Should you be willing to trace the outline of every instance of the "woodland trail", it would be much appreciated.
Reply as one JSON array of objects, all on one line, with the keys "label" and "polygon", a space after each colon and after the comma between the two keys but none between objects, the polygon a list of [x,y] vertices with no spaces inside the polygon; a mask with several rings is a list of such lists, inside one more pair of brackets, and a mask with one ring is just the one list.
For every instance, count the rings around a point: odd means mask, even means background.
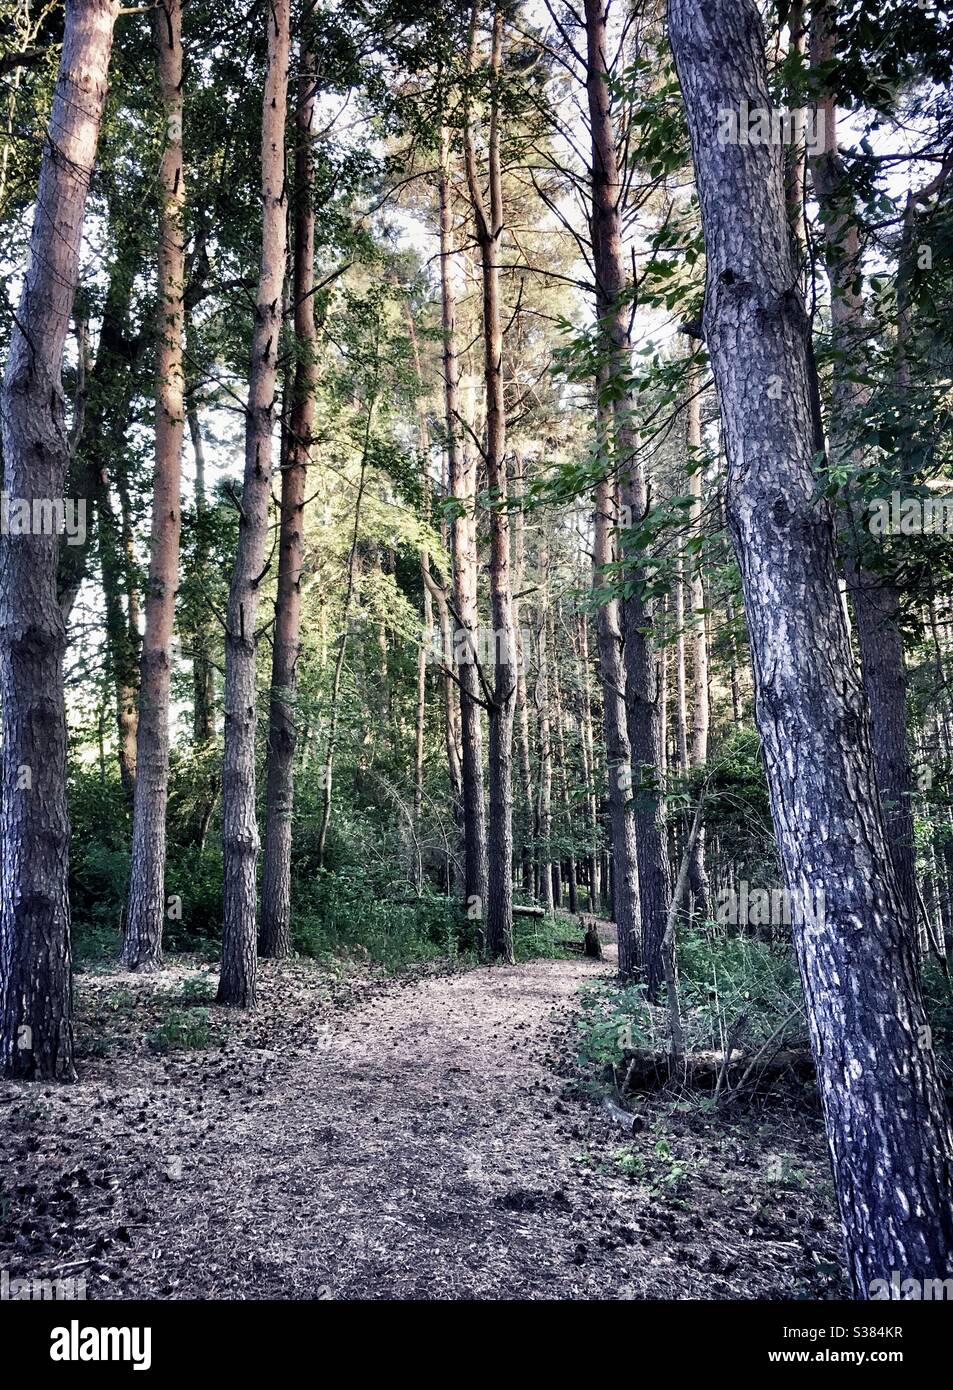
[{"label": "woodland trail", "polygon": [[[50,1111],[29,1119],[38,1139],[27,1159],[48,1224],[33,1232],[42,1243],[28,1267],[48,1271],[93,1249],[89,1297],[368,1299],[587,1299],[784,1296],[799,1253],[790,1235],[772,1255],[770,1231],[759,1232],[756,1283],[752,1284],[749,1193],[734,1213],[720,1181],[700,1194],[718,1202],[710,1208],[666,1201],[609,1160],[625,1141],[598,1108],[565,1092],[568,1035],[580,985],[611,974],[612,964],[575,958],[393,980],[342,1007],[317,1008],[314,984],[296,994],[285,967],[265,967],[257,1030],[212,1051],[91,1062],[85,1081],[48,1091]],[[68,1247],[53,1228],[57,1201],[72,1203]],[[652,1154],[657,1138],[648,1130],[631,1141]]]}]

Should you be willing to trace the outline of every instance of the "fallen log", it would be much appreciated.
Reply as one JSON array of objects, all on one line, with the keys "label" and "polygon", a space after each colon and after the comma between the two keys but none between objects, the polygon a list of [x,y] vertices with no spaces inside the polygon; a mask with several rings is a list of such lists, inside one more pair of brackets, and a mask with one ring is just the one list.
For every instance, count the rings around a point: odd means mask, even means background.
[{"label": "fallen log", "polygon": [[601,1101],[601,1109],[613,1123],[618,1125],[629,1135],[634,1135],[644,1129],[644,1121],[630,1112],[617,1105],[607,1097]]},{"label": "fallen log", "polygon": [[741,1081],[779,1080],[785,1077],[808,1082],[815,1077],[814,1061],[808,1048],[785,1048],[758,1062],[758,1052],[734,1052],[727,1061],[723,1051],[685,1053],[673,1067],[667,1053],[642,1050],[624,1049],[622,1061],[614,1067],[614,1079],[628,1091],[648,1091],[660,1089],[673,1080],[692,1089],[715,1091],[721,1076],[721,1091],[727,1093]]},{"label": "fallen log", "polygon": [[536,918],[543,918],[545,914],[542,907],[529,905],[513,904],[512,911],[514,917],[518,916]]}]

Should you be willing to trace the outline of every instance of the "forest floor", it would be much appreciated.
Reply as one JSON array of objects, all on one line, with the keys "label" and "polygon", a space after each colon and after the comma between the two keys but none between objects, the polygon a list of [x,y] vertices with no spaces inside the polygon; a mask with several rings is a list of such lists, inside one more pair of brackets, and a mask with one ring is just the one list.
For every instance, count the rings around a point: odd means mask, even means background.
[{"label": "forest floor", "polygon": [[356,965],[337,975],[313,963],[262,964],[259,1011],[247,1018],[209,1005],[215,972],[181,957],[148,979],[112,971],[78,976],[80,1080],[75,1086],[0,1086],[0,1266],[12,1277],[85,1278],[88,1298],[375,1299],[777,1299],[840,1296],[840,1251],[821,1122],[782,1103],[727,1118],[653,1096],[639,1102],[639,1133],[626,1140],[579,1075],[574,1034],[578,989],[613,967],[580,957],[490,968],[427,967],[393,979]]}]

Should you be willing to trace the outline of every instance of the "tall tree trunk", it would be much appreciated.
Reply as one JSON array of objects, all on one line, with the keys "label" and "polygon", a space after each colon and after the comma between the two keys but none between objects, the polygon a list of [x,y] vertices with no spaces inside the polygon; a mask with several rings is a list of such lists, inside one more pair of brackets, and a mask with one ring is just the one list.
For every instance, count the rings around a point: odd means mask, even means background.
[{"label": "tall tree trunk", "polygon": [[[607,861],[611,875],[611,898],[617,928],[619,974],[623,980],[634,980],[640,968],[640,921],[639,887],[634,823],[630,802],[632,780],[630,748],[626,720],[622,643],[618,601],[611,599],[597,609],[598,672],[601,685],[612,852]],[[597,410],[597,442],[607,475],[596,487],[594,502],[593,585],[598,590],[604,586],[606,568],[614,559],[611,532],[617,521],[613,492],[608,479],[611,408],[605,383],[600,381]]]},{"label": "tall tree trunk", "polygon": [[581,722],[583,765],[586,786],[589,818],[589,831],[592,849],[588,857],[589,869],[590,910],[596,912],[601,899],[600,857],[596,849],[599,832],[599,798],[597,792],[597,773],[590,690],[590,658],[587,614],[582,610],[578,615],[578,646],[581,701]]},{"label": "tall tree trunk", "polygon": [[166,826],[169,774],[169,728],[174,612],[179,573],[181,459],[184,433],[184,393],[183,360],[185,260],[183,140],[183,68],[180,0],[162,0],[153,15],[159,78],[166,132],[159,177],[158,263],[159,306],[157,336],[155,450],[150,567],[141,658],[137,752],[130,880],[122,959],[128,969],[144,972],[159,968],[162,958]]},{"label": "tall tree trunk", "polygon": [[[708,677],[709,665],[705,613],[705,599],[700,550],[696,549],[690,558],[689,592],[692,614],[693,685],[691,763],[694,768],[707,762],[710,719]],[[691,503],[689,517],[692,539],[698,544],[702,538],[702,485],[701,454],[702,445],[698,373],[695,369],[689,371],[687,383],[686,435]],[[692,845],[689,867],[689,880],[695,916],[704,921],[710,914],[710,895],[705,860],[705,826],[701,817]]]},{"label": "tall tree trunk", "polygon": [[[510,583],[510,531],[507,507],[506,428],[503,376],[503,334],[501,316],[499,263],[503,226],[499,115],[504,28],[503,11],[498,5],[494,11],[490,60],[491,87],[487,146],[489,206],[484,200],[470,124],[464,130],[466,169],[481,260],[483,300],[484,373],[486,406],[485,457],[490,504],[490,605],[494,658],[493,696],[489,704],[489,749],[488,892],[486,922],[486,953],[513,962],[512,881],[513,838],[512,749],[518,660]],[[477,3],[471,19],[471,69],[475,66]]]},{"label": "tall tree trunk", "polygon": [[[323,783],[322,809],[316,856],[319,869],[324,867],[327,838],[330,823],[333,795],[333,778],[336,753],[339,716],[339,697],[353,605],[359,599],[360,559],[358,546],[360,529],[360,517],[366,482],[370,441],[377,396],[377,383],[375,378],[373,397],[366,407],[366,420],[359,477],[349,551],[342,631],[334,666],[329,701],[330,717],[322,771]],[[375,341],[375,354],[379,349],[379,342]]]},{"label": "tall tree trunk", "polygon": [[[452,661],[453,639],[453,627],[445,588],[433,577],[429,554],[422,564],[423,581],[437,610],[437,624],[440,635],[440,650],[443,655],[442,676],[444,715],[444,736],[453,820],[459,836],[459,843],[465,855],[462,772],[460,748],[460,723],[457,687],[446,661],[449,654]],[[448,874],[451,880],[451,891],[460,895],[466,893],[462,859],[455,850],[449,854]],[[440,559],[445,562],[445,552]]]},{"label": "tall tree trunk", "polygon": [[313,131],[315,104],[315,64],[313,55],[305,47],[300,51],[296,118],[293,300],[296,361],[286,456],[281,481],[279,552],[267,757],[266,820],[262,883],[262,917],[259,947],[262,957],[286,958],[291,952],[291,848],[296,737],[296,699],[302,599],[301,579],[304,562],[304,513],[307,471],[314,423],[318,380],[317,341],[313,298],[314,280]]},{"label": "tall tree trunk", "polygon": [[[553,684],[556,742],[559,770],[560,794],[567,840],[566,859],[566,878],[569,912],[575,915],[578,911],[577,860],[573,846],[574,824],[568,765],[562,683],[559,677],[559,665],[554,659],[553,672]],[[555,635],[553,634],[552,650],[556,655]]]},{"label": "tall tree trunk", "polygon": [[742,581],[755,675],[757,723],[763,744],[776,836],[796,919],[793,928],[851,1273],[858,1297],[867,1297],[874,1279],[947,1277],[953,1255],[953,1141],[922,999],[911,916],[892,865],[871,751],[868,707],[855,671],[838,583],[833,515],[818,499],[812,464],[817,433],[817,397],[807,315],[797,290],[786,216],[781,153],[778,145],[719,144],[719,111],[728,93],[746,96],[752,108],[770,110],[761,21],[755,0],[716,0],[702,8],[690,0],[668,0],[669,34],[688,117],[707,254],[707,285],[704,324],[724,421],[728,473],[727,508]]},{"label": "tall tree trunk", "polygon": [[552,727],[550,693],[550,640],[548,549],[542,548],[539,556],[542,587],[542,595],[539,612],[538,663],[536,696],[539,749],[539,781],[536,826],[537,853],[540,901],[547,915],[553,915],[555,904],[552,853],[552,786],[553,782]]},{"label": "tall tree trunk", "polygon": [[278,349],[286,255],[285,140],[289,54],[289,0],[270,0],[266,13],[268,60],[262,107],[261,176],[263,213],[261,261],[252,337],[245,442],[245,462],[238,544],[226,617],[225,648],[225,740],[223,772],[224,925],[218,1003],[252,1008],[256,1001],[256,867],[260,841],[256,818],[256,623],[267,548]]},{"label": "tall tree trunk", "polygon": [[[462,898],[465,894],[465,837],[460,739],[460,714],[458,690],[452,671],[443,659],[442,676],[445,742],[453,819],[457,832],[457,842],[453,851],[448,851],[448,892]],[[453,630],[445,582],[430,584],[430,592],[436,606],[442,653],[452,652]],[[439,564],[443,575],[451,576],[450,547],[450,529],[446,514],[443,510],[439,520],[440,542]],[[441,460],[441,498],[448,497],[449,459],[445,448]],[[425,575],[425,582],[433,579],[429,563]]]},{"label": "tall tree trunk", "polygon": [[[422,887],[420,850],[423,812],[426,715],[427,665],[432,652],[434,633],[433,590],[435,586],[430,567],[430,553],[426,544],[420,550],[422,589],[423,631],[417,654],[415,713],[413,832],[417,852],[414,856],[414,886],[419,893]],[[430,523],[430,493],[429,460],[431,446],[426,401],[421,397],[418,401],[418,452],[422,463],[424,496],[423,513],[425,522]],[[418,339],[412,310],[408,307],[406,317],[417,383],[422,387],[423,379]]]},{"label": "tall tree trunk", "polygon": [[480,715],[479,677],[475,661],[474,640],[478,624],[476,519],[477,459],[465,432],[461,407],[455,297],[451,261],[454,254],[449,174],[449,145],[446,130],[441,131],[441,162],[439,178],[441,287],[444,385],[450,495],[457,503],[451,530],[455,627],[452,658],[457,665],[460,694],[462,773],[465,850],[465,887],[468,909],[482,919],[487,901],[487,848],[483,772],[483,745]]},{"label": "tall tree trunk", "polygon": [[[138,255],[125,244],[117,250],[106,292],[95,362],[87,368],[71,436],[68,489],[71,495],[88,498],[87,538],[83,546],[61,545],[58,570],[59,605],[67,624],[94,553],[100,566],[105,614],[106,644],[113,685],[118,762],[122,787],[131,809],[135,784],[139,650],[138,607],[133,566],[129,565],[128,488],[125,476],[127,423],[135,390],[134,367],[142,349],[141,335],[129,335],[129,312],[134,278],[139,266]],[[110,487],[111,463],[120,497],[120,513],[115,512]]]},{"label": "tall tree trunk", "polygon": [[681,774],[687,772],[689,765],[686,646],[685,639],[685,573],[684,550],[680,541],[674,569],[674,618],[676,631],[675,654],[675,732],[678,769]]},{"label": "tall tree trunk", "polygon": [[[134,800],[137,744],[139,661],[138,600],[123,536],[124,526],[116,516],[106,464],[103,459],[97,475],[96,506],[99,557],[104,600],[106,636],[112,668],[117,736],[117,754],[122,788],[131,809]],[[119,478],[120,489],[125,488],[125,480]]]},{"label": "tall tree trunk", "polygon": [[[525,649],[520,621],[519,599],[513,598],[513,619],[518,645],[516,704],[516,734],[521,790],[521,841],[520,852],[522,889],[525,895],[532,896],[534,882],[533,843],[534,818],[530,742],[529,709],[526,670],[529,653]],[[525,552],[525,525],[522,500],[525,496],[525,462],[521,452],[517,451],[513,472],[514,489],[520,502],[514,513],[514,586],[518,596],[522,591],[526,575]]]},{"label": "tall tree trunk", "polygon": [[[585,0],[587,47],[587,91],[592,143],[592,240],[598,316],[613,390],[615,434],[623,482],[623,499],[631,526],[648,510],[648,487],[638,445],[631,388],[628,287],[622,240],[622,190],[617,163],[615,131],[610,105],[604,0]],[[648,996],[655,1000],[667,976],[662,953],[673,949],[666,927],[670,895],[663,792],[660,782],[660,705],[653,636],[653,606],[643,593],[645,576],[638,546],[622,541],[628,592],[623,604],[625,642],[626,700],[641,910],[642,962]]]},{"label": "tall tree trunk", "polygon": [[[915,921],[917,900],[911,774],[907,734],[906,672],[900,621],[900,594],[890,575],[870,570],[858,554],[856,534],[866,530],[866,509],[854,499],[848,483],[843,510],[845,538],[844,574],[854,613],[864,687],[870,706],[874,760],[885,811],[890,851],[904,898]],[[832,337],[838,357],[834,367],[833,407],[830,433],[836,459],[856,471],[864,468],[864,453],[850,442],[862,425],[870,390],[855,377],[863,371],[867,358],[865,308],[858,281],[861,271],[861,238],[852,195],[838,149],[836,106],[829,92],[823,90],[817,100],[818,115],[823,117],[821,152],[810,159],[811,176],[822,217],[827,268],[831,291]],[[825,86],[835,54],[833,27],[835,4],[830,0],[811,6],[810,65]]]},{"label": "tall tree trunk", "polygon": [[[0,696],[2,703],[2,808],[0,823],[0,1070],[4,1076],[68,1080],[74,1078],[66,778],[67,743],[63,677],[65,629],[57,594],[58,535],[0,536]],[[61,379],[62,359],[78,276],[82,226],[104,104],[117,5],[111,0],[67,0],[63,43],[47,141],[42,156],[28,264],[10,338],[2,392],[2,430],[5,490],[13,498],[55,500],[63,495],[69,451]]]},{"label": "tall tree trunk", "polygon": [[[198,747],[208,746],[214,733],[215,684],[211,653],[211,629],[205,615],[197,617],[193,643],[193,738]],[[198,409],[194,398],[188,398],[186,413],[193,453],[195,477],[194,492],[198,535],[195,560],[196,571],[200,582],[204,580],[208,566],[208,516],[204,446]]]}]

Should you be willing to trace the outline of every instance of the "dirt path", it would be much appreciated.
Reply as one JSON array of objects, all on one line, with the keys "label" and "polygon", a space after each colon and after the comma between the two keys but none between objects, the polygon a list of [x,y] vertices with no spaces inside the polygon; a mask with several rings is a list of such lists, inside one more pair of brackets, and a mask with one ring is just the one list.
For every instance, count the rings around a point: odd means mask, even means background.
[{"label": "dirt path", "polygon": [[[47,1273],[85,1259],[92,1297],[150,1297],[375,1299],[735,1297],[783,1295],[806,1254],[789,1235],[780,1259],[762,1243],[756,1284],[736,1257],[752,1218],[745,1207],[736,1231],[718,1206],[666,1201],[616,1165],[595,1165],[624,1142],[597,1108],[563,1094],[568,1028],[580,984],[612,969],[580,958],[460,972],[394,983],[342,1010],[275,966],[263,972],[263,1010],[254,1028],[215,1051],[101,1059],[79,1085],[37,1093],[10,1087],[3,1097],[13,1109],[11,1158],[28,1191],[18,1191],[0,1262]],[[658,1140],[643,1136],[647,1153]]]}]

